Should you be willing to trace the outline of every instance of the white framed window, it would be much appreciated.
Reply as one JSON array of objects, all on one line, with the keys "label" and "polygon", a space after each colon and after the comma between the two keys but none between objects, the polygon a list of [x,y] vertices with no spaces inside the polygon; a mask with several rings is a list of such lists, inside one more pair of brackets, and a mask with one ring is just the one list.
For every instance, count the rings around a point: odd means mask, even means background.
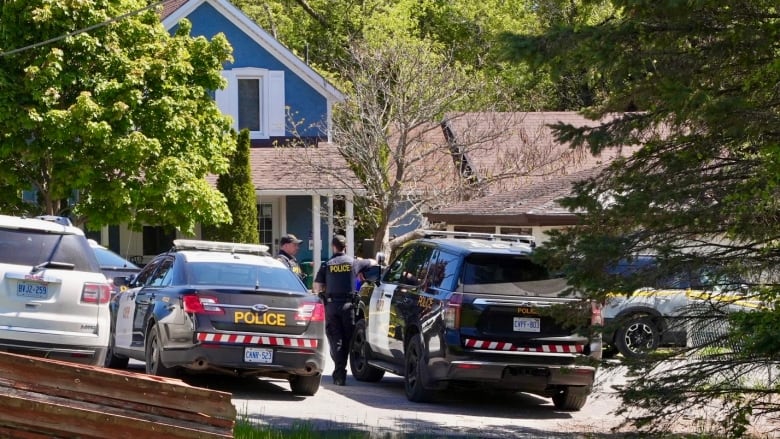
[{"label": "white framed window", "polygon": [[259,68],[248,67],[222,71],[222,75],[227,79],[226,89],[215,91],[215,98],[218,106],[223,113],[232,117],[233,121],[233,128],[239,131],[245,128],[249,130],[251,139],[267,139],[273,136],[285,136],[285,110],[284,71],[275,71]]}]

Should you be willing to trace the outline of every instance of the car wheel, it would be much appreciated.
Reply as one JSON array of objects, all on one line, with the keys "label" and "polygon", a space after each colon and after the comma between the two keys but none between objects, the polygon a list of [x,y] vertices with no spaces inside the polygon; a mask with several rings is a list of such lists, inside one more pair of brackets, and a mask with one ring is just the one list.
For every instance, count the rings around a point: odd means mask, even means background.
[{"label": "car wheel", "polygon": [[366,382],[377,382],[383,378],[385,371],[374,367],[368,364],[369,357],[368,353],[369,349],[368,343],[366,337],[366,324],[365,320],[360,320],[356,324],[350,349],[350,367],[352,374],[356,380]]},{"label": "car wheel", "polygon": [[166,377],[174,377],[177,373],[177,369],[164,366],[161,360],[162,347],[159,337],[157,326],[153,326],[149,331],[147,335],[147,340],[145,352],[145,368],[147,374]]},{"label": "car wheel", "polygon": [[129,358],[122,356],[117,356],[115,353],[115,334],[112,332],[109,337],[109,342],[105,358],[104,365],[105,367],[117,369],[123,369],[127,367],[129,362]]},{"label": "car wheel", "polygon": [[560,389],[553,394],[552,398],[555,408],[559,410],[572,411],[579,411],[585,404],[587,400],[587,393],[580,390],[575,390],[570,387],[566,387]]},{"label": "car wheel", "polygon": [[626,358],[640,358],[645,356],[658,347],[660,339],[659,330],[653,321],[646,315],[641,317],[629,319],[622,323],[616,335],[615,344],[619,352]]},{"label": "car wheel", "polygon": [[406,396],[410,401],[417,402],[429,402],[433,397],[433,392],[425,387],[425,378],[427,374],[427,365],[425,361],[422,343],[422,338],[420,334],[415,334],[408,343],[405,352],[405,372],[404,379]]},{"label": "car wheel", "polygon": [[312,396],[316,394],[320,386],[322,375],[320,374],[311,376],[291,375],[288,379],[293,394],[297,395]]}]

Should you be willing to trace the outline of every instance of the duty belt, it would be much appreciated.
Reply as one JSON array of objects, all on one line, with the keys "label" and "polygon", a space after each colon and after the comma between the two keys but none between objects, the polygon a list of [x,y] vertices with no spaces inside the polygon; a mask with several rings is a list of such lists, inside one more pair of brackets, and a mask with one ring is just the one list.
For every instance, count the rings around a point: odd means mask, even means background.
[{"label": "duty belt", "polygon": [[350,301],[353,295],[352,293],[347,293],[349,294],[335,294],[325,295],[325,301],[330,303],[333,302],[345,302]]}]

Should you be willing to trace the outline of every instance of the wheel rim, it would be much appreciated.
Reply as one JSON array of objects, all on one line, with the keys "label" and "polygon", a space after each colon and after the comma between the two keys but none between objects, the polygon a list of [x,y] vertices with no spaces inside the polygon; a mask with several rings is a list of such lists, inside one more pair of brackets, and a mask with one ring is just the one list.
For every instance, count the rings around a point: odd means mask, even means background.
[{"label": "wheel rim", "polygon": [[355,338],[352,346],[351,355],[354,362],[355,368],[358,372],[362,372],[366,366],[366,356],[364,352],[366,346],[365,339],[365,335],[363,331],[356,331],[354,336]]},{"label": "wheel rim", "polygon": [[149,363],[149,368],[151,373],[156,373],[158,363],[159,359],[159,346],[158,341],[155,335],[151,335],[152,338],[150,343],[151,347],[151,357]]},{"label": "wheel rim", "polygon": [[638,353],[647,351],[652,349],[654,344],[654,329],[647,324],[642,322],[637,322],[630,325],[626,330],[624,339],[626,346],[631,352]]},{"label": "wheel rim", "polygon": [[411,391],[415,389],[417,385],[418,381],[417,373],[418,371],[418,363],[419,353],[415,345],[411,344],[409,348],[409,352],[407,353],[406,374],[405,373],[407,387]]}]

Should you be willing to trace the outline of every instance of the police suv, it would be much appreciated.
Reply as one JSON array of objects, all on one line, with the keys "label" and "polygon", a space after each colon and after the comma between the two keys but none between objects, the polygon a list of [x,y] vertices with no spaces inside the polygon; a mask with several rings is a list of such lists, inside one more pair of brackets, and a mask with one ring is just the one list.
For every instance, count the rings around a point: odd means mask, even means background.
[{"label": "police suv", "polygon": [[441,232],[426,232],[429,236],[406,245],[383,272],[372,279],[376,284],[362,288],[357,322],[350,353],[350,365],[353,376],[360,381],[378,381],[388,372],[403,376],[408,400],[421,402],[430,400],[436,391],[451,385],[491,386],[496,388],[529,392],[552,398],[556,409],[579,410],[585,403],[591,389],[602,348],[599,330],[590,331],[591,325],[601,325],[600,307],[575,298],[560,296],[566,288],[565,279],[553,277],[545,268],[534,263],[529,258],[534,248],[533,237],[526,236]]},{"label": "police suv", "polygon": [[137,276],[129,280],[126,290],[118,294],[111,302],[112,318],[111,335],[106,363],[110,367],[126,367],[129,358],[145,361],[147,374],[170,376],[183,369],[218,372],[242,376],[271,376],[288,378],[293,393],[312,396],[319,389],[324,360],[324,307],[317,297],[310,294],[298,276],[278,261],[268,255],[266,246],[189,240],[175,240],[173,250],[155,257]]}]

